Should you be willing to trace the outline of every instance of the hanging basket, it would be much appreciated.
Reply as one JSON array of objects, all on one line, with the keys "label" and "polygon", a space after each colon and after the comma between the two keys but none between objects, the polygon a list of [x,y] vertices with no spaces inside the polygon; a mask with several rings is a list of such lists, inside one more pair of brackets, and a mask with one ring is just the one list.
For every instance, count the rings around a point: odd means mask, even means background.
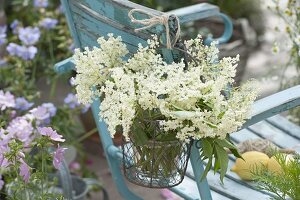
[{"label": "hanging basket", "polygon": [[125,177],[131,182],[141,186],[153,188],[167,188],[175,186],[182,182],[185,174],[190,154],[191,143],[185,143],[178,140],[166,141],[149,140],[146,144],[142,145],[137,144],[131,140],[131,141],[122,145],[123,155],[123,165]]}]

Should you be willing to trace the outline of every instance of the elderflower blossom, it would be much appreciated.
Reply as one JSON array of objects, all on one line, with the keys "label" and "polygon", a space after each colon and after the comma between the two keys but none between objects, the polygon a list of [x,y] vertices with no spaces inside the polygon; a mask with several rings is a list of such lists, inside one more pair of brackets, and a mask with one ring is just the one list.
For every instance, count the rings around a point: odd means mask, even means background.
[{"label": "elderflower blossom", "polygon": [[121,37],[114,38],[113,34],[109,34],[107,40],[104,39],[104,37],[100,37],[97,41],[101,48],[95,47],[91,50],[87,47],[83,53],[79,49],[75,49],[75,53],[73,57],[76,64],[77,75],[74,81],[74,83],[76,86],[78,101],[83,104],[92,103],[92,99],[97,96],[97,92],[92,88],[95,86],[101,86],[102,84],[107,78],[110,68],[115,67],[119,67],[123,65],[122,57],[123,57],[129,52],[126,48],[125,44],[122,43]]},{"label": "elderflower blossom", "polygon": [[[97,48],[81,53],[77,50],[75,62],[78,74],[75,80],[79,100],[84,103],[90,103],[93,97],[102,97],[99,116],[107,123],[109,132],[113,138],[117,127],[121,126],[126,139],[130,139],[130,132],[140,108],[144,111],[159,111],[164,118],[159,120],[161,125],[165,131],[171,131],[175,133],[177,138],[183,141],[208,137],[217,137],[224,139],[227,134],[234,132],[241,127],[249,115],[250,108],[257,95],[252,80],[237,89],[231,86],[234,81],[239,56],[232,58],[228,56],[218,61],[218,54],[217,43],[212,43],[210,47],[203,45],[201,36],[185,42],[187,53],[193,58],[187,61],[188,65],[182,62],[167,64],[156,51],[159,43],[155,35],[152,40],[147,41],[148,46],[139,45],[136,53],[126,61],[122,61],[126,46],[122,46],[120,37],[113,39],[111,34],[108,39],[100,38],[98,41],[103,49],[111,53],[111,57],[104,56],[102,50]],[[123,50],[115,49],[113,45],[107,45],[115,42]]]},{"label": "elderflower blossom", "polygon": [[115,132],[115,128],[119,125],[121,125],[123,129],[123,134],[127,140],[128,136],[132,122],[135,116],[135,103],[136,99],[134,83],[133,79],[128,75],[124,71],[121,67],[111,69],[111,77],[114,81],[107,80],[101,90],[105,95],[104,99],[101,103],[101,107],[100,116],[106,121],[108,125],[108,129],[112,136],[112,138]]}]

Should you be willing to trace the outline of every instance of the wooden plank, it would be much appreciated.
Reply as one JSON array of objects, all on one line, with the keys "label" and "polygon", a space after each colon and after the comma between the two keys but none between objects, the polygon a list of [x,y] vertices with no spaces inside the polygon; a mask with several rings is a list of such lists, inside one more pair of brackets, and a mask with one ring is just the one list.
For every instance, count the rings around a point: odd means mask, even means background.
[{"label": "wooden plank", "polygon": [[[123,23],[118,20],[107,17],[107,10],[105,10],[105,13],[99,12],[92,9],[83,4],[82,2],[74,1],[72,5],[71,6],[72,8],[77,7],[78,9],[79,10],[74,12],[78,15],[87,14],[97,21],[100,21],[115,28],[123,31],[128,33],[132,35],[135,35],[141,38],[145,39],[149,38],[149,35],[151,34],[145,34],[142,32],[135,32],[134,29],[135,27],[130,26],[128,20],[129,22],[129,17],[125,15],[126,16],[122,16],[122,20],[124,20],[128,23]],[[119,15],[114,15],[115,18],[118,18]],[[112,8],[110,9],[114,9],[116,8]],[[120,14],[119,11],[118,14]]]},{"label": "wooden plank", "polygon": [[[292,148],[296,150],[298,152],[300,152],[300,140],[292,135],[291,134],[287,134],[286,130],[280,129],[276,127],[272,124],[267,122],[268,121],[263,121],[248,127],[250,128],[240,130],[240,131],[230,134],[231,138],[235,143],[239,143],[244,141],[248,139],[255,139],[260,138],[267,139],[271,141],[278,146],[282,148]],[[299,129],[299,127],[294,127],[295,132],[292,134],[296,134],[296,131],[300,130]]]},{"label": "wooden plank", "polygon": [[245,128],[265,119],[290,109],[300,105],[300,85],[298,85],[277,93],[256,101],[252,107],[252,112],[251,114],[252,118],[247,121],[243,126]]},{"label": "wooden plank", "polygon": [[[133,23],[132,23],[128,16],[129,10],[136,8],[140,9],[145,10],[150,13],[156,15],[162,15],[163,13],[143,6],[127,1],[123,1],[101,0],[82,0],[80,1],[76,0],[72,0],[72,4],[82,9],[86,13],[90,14],[96,19],[101,20],[105,19],[106,22],[113,25],[118,25],[121,30],[127,31],[131,31],[131,35],[139,35],[145,31],[137,33],[133,31],[135,29],[141,26]],[[134,15],[139,19],[149,18],[150,17],[142,13],[138,13]],[[156,33],[155,27],[151,29],[151,33]],[[149,37],[152,34],[148,34]]]},{"label": "wooden plank", "polygon": [[[83,13],[80,9],[73,5],[72,4],[71,8],[74,13],[73,16],[74,21],[76,28],[80,30],[78,32],[82,40],[82,35],[87,35],[85,36],[90,37],[89,40],[93,40],[94,45],[98,44],[97,43],[96,40],[101,36],[105,36],[109,33],[113,33],[117,36],[121,36],[123,41],[126,43],[130,51],[130,47],[133,47],[135,51],[136,50],[138,43],[146,44],[145,40],[137,36],[120,29],[114,27],[109,24],[106,23],[96,19],[92,16],[87,13]],[[84,46],[84,44],[81,45]]]},{"label": "wooden plank", "polygon": [[[270,192],[258,190],[255,183],[251,181],[245,181],[241,180],[239,176],[235,173],[229,170],[234,166],[236,158],[232,155],[229,155],[228,170],[225,176],[225,177],[234,181],[239,184],[243,185],[249,188],[250,189],[258,191],[262,193],[270,196],[274,196],[274,194],[270,193]],[[193,179],[194,179],[194,174],[188,173],[187,176]],[[207,161],[204,161],[204,165],[206,166],[207,165]],[[215,176],[219,177],[219,173],[218,172]],[[213,166],[212,167],[213,169]]]},{"label": "wooden plank", "polygon": [[181,23],[184,23],[198,20],[214,16],[217,16],[219,13],[219,9],[217,6],[206,3],[201,3],[203,4],[198,4],[182,8],[174,10],[167,12],[167,14],[173,14],[177,16],[180,20]]},{"label": "wooden plank", "polygon": [[282,148],[291,148],[295,149],[299,154],[300,150],[300,140],[296,139],[296,138],[291,136],[287,134],[286,133],[270,124],[263,121],[255,124],[248,128],[249,130],[253,132],[257,135],[266,139],[268,139],[278,146]]},{"label": "wooden plank", "polygon": [[74,40],[75,45],[78,49],[79,48],[81,44],[80,45],[80,40],[79,40],[76,28],[74,26],[74,22],[72,16],[72,12],[70,8],[70,4],[69,6],[70,1],[68,0],[62,0],[61,2],[64,9],[63,9],[67,20],[69,29],[70,29],[71,35]]},{"label": "wooden plank", "polygon": [[[170,188],[170,190],[184,198],[185,200],[190,199],[196,200],[200,200],[200,196],[199,195],[197,186],[195,181],[190,178],[186,176],[181,184],[172,188]],[[227,197],[214,191],[211,191],[212,196],[213,200],[229,200],[231,199]]]},{"label": "wooden plank", "polygon": [[278,115],[272,117],[267,119],[266,121],[273,125],[275,127],[283,131],[289,135],[294,137],[300,140],[300,127],[297,125],[289,121],[289,120],[282,116]]},{"label": "wooden plank", "polygon": [[56,72],[56,73],[60,74],[65,73],[69,71],[74,70],[75,68],[72,57],[68,58],[62,61],[57,63],[54,65],[54,69]]},{"label": "wooden plank", "polygon": [[242,129],[242,130],[230,134],[230,137],[233,142],[238,143],[242,142],[246,140],[252,139],[263,138],[259,136],[250,131],[251,130],[246,129]]},{"label": "wooden plank", "polygon": [[[249,196],[254,197],[251,199],[257,199],[261,200],[270,198],[270,196],[259,191],[250,188],[246,185],[231,179],[226,176],[224,179],[224,186],[219,179],[219,173],[215,174],[211,171],[209,171],[207,175],[207,179],[209,183],[211,190],[216,192],[230,199],[237,200],[249,200]],[[192,169],[190,165],[188,165],[187,171],[186,175],[195,178],[200,178],[198,177],[194,177]]]}]

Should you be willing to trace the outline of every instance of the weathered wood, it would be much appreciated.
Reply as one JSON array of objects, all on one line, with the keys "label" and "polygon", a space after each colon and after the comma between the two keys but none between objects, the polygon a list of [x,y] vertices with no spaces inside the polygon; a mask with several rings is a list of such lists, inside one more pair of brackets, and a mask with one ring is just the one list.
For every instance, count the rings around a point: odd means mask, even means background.
[{"label": "weathered wood", "polygon": [[[141,26],[131,23],[128,17],[128,11],[134,8],[143,9],[154,15],[162,15],[163,13],[128,1],[118,0],[62,0],[68,23],[77,48],[98,46],[96,41],[99,36],[106,36],[109,32],[122,37],[131,53],[136,51],[138,43],[145,44],[147,39],[150,38],[152,33],[159,34],[164,33],[164,26],[158,26],[138,33],[133,30]],[[232,139],[236,144],[247,139],[266,138],[270,139],[279,146],[288,148],[292,145],[296,146],[299,142],[300,138],[300,128],[285,121],[284,123],[277,123],[283,119],[279,117],[274,117],[260,123],[256,124],[255,123],[300,104],[300,85],[287,90],[257,101],[252,108],[252,118],[244,125],[244,129],[230,135]],[[220,183],[219,176],[209,172],[207,178],[210,188],[207,185],[207,181],[200,182],[201,169],[197,169],[197,164],[202,167],[202,162],[197,161],[199,154],[195,148],[191,157],[194,168],[194,171],[191,164],[188,166],[187,175],[182,184],[171,189],[185,199],[200,199],[200,195],[205,200],[210,199],[210,192],[213,199],[246,199],[268,199],[271,194],[264,191],[258,191],[253,183],[243,181],[234,173],[229,171],[226,175],[224,180],[225,186]],[[119,191],[125,199],[136,200],[142,199],[128,189],[124,181],[120,168],[120,157],[122,156],[118,148],[113,145],[105,123],[99,120],[99,112],[100,100],[95,100],[92,105],[93,114],[98,128],[100,132],[101,141],[103,145],[112,174],[113,179]],[[168,12],[167,14],[174,14],[178,16],[181,23],[184,23],[212,16],[219,16],[224,20],[225,26],[225,32],[221,38],[219,38],[220,42],[226,42],[231,34],[232,28],[232,24],[226,16],[219,13],[218,7],[208,4],[199,4],[193,6]],[[55,70],[60,73],[75,69],[71,57],[55,65]],[[168,50],[163,50],[163,56],[166,61],[171,62],[174,58],[172,52]],[[138,13],[134,16],[139,19],[149,18],[144,14]],[[235,158],[230,154],[229,167],[233,166]],[[212,42],[211,37],[207,42]]]},{"label": "weathered wood", "polygon": [[[223,185],[219,179],[219,174],[214,174],[213,171],[209,171],[207,175],[207,179],[210,186],[211,190],[216,192],[230,199],[237,200],[249,200],[249,196],[253,197],[253,199],[268,199],[271,197],[261,192],[250,188],[245,184],[240,184],[243,182],[237,182],[231,179],[226,176],[224,179],[224,183]],[[189,164],[186,174],[191,178],[196,179],[200,177],[194,177],[194,175],[190,166]]]},{"label": "weathered wood", "polygon": [[274,94],[259,100],[255,102],[255,103],[252,108],[252,112],[251,114],[252,118],[246,122],[243,126],[243,128],[245,128],[251,125],[270,117],[285,111],[293,108],[300,105],[300,85],[293,87]]},{"label": "weathered wood", "polygon": [[[181,184],[172,188],[169,189],[186,200],[192,199],[193,200],[200,200],[200,195],[199,195],[197,187],[194,180],[188,177],[185,177],[185,178]],[[227,200],[231,199],[224,196],[214,191],[211,191],[212,199],[215,200]]]},{"label": "weathered wood", "polygon": [[281,116],[278,115],[267,119],[266,121],[271,124],[275,127],[283,131],[287,134],[300,140],[300,127],[297,125],[291,122],[287,119]]},{"label": "weathered wood", "polygon": [[[248,200],[251,193],[251,199],[269,199],[270,197],[274,197],[274,194],[266,191],[259,191],[256,187],[254,182],[248,181],[248,182],[241,180],[237,174],[233,172],[229,171],[226,174],[224,181],[225,184],[223,186],[218,178],[220,173],[213,175],[212,172],[209,173],[207,179],[210,186],[211,190],[219,193],[231,199],[243,199]],[[231,139],[235,141],[235,143],[239,143],[248,139],[254,139],[261,138],[268,139],[276,144],[281,147],[286,148],[291,148],[293,144],[300,145],[300,139],[295,138],[291,136],[283,137],[287,135],[282,129],[279,129],[267,121],[273,120],[273,124],[281,124],[281,121],[286,119],[280,116],[277,116],[266,120],[251,126],[247,129],[244,129],[238,132],[231,134]],[[189,164],[187,172],[187,176],[190,178],[189,181],[199,177],[194,175],[191,167]],[[234,164],[235,160],[234,156],[230,155],[230,157],[228,165],[228,169],[231,169]],[[300,133],[300,127],[296,126],[290,122],[288,122],[289,127],[293,127],[294,132]],[[182,183],[186,186],[183,187],[186,188],[187,183]],[[274,122],[274,118],[278,120]]]},{"label": "weathered wood", "polygon": [[201,4],[198,4],[182,8],[177,9],[167,12],[167,14],[173,14],[177,16],[180,20],[181,23],[191,22],[202,19],[214,16],[217,16],[220,12],[219,13],[219,9],[217,6],[205,3]]},{"label": "weathered wood", "polygon": [[75,66],[73,62],[73,59],[72,58],[68,58],[64,60],[59,62],[54,65],[54,70],[58,73],[60,74],[65,73],[72,70],[75,70]]}]

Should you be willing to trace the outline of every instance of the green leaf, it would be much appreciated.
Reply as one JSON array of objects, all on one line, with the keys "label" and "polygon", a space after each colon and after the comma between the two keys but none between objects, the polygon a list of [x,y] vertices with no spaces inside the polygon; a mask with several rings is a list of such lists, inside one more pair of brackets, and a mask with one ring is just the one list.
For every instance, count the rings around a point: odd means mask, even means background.
[{"label": "green leaf", "polygon": [[171,104],[176,110],[177,111],[184,111],[185,109],[173,104]]},{"label": "green leaf", "polygon": [[220,168],[220,162],[215,155],[214,171],[215,174]]},{"label": "green leaf", "polygon": [[236,149],[236,146],[228,141],[227,139],[215,139],[216,142],[219,146],[224,147],[231,149]]},{"label": "green leaf", "polygon": [[216,142],[219,146],[228,148],[231,152],[236,158],[240,158],[243,159],[239,153],[236,146],[232,143],[230,141],[228,136],[227,138],[222,140],[220,139],[216,139]]},{"label": "green leaf", "polygon": [[226,111],[221,112],[217,117],[219,119],[220,119],[224,116],[225,112]]},{"label": "green leaf", "polygon": [[207,175],[209,170],[211,169],[212,165],[212,157],[210,157],[204,171],[202,175],[200,180],[202,181]]},{"label": "green leaf", "polygon": [[212,123],[205,120],[203,120],[209,127],[213,128],[217,128],[218,126],[214,124],[212,124]]},{"label": "green leaf", "polygon": [[223,180],[227,171],[228,163],[229,160],[228,155],[225,149],[224,148],[217,145],[215,146],[217,157],[216,159],[219,161],[220,167],[220,179],[223,184]]},{"label": "green leaf", "polygon": [[213,146],[210,142],[208,138],[205,138],[201,140],[203,155],[207,157],[211,157],[213,152]]},{"label": "green leaf", "polygon": [[238,151],[237,148],[233,148],[235,149],[229,149],[233,155],[237,158],[240,158],[244,160],[243,158]]},{"label": "green leaf", "polygon": [[138,122],[139,121],[135,121],[133,125],[132,126],[132,130],[130,134],[131,139],[132,139],[136,146],[137,145],[143,145],[147,143],[148,143],[149,139],[147,136],[147,134],[145,132],[145,128],[143,124]]}]

